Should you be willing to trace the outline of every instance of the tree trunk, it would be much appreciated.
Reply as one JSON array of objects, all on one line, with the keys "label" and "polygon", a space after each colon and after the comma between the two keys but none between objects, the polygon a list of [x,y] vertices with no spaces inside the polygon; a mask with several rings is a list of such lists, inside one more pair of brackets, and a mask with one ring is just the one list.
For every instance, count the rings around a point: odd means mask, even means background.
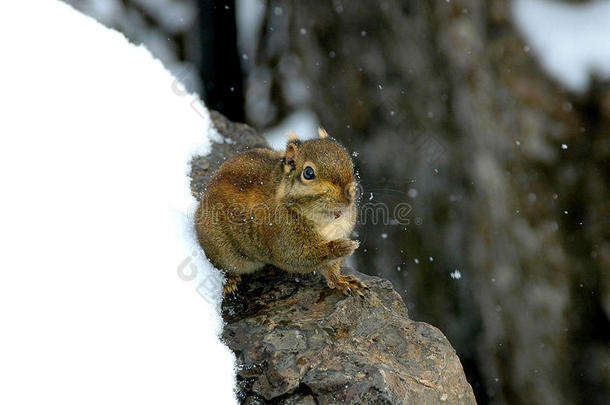
[{"label": "tree trunk", "polygon": [[[403,201],[412,205],[408,220],[362,223],[358,232],[363,243],[356,255],[358,270],[370,273],[382,268],[381,276],[391,279],[408,304],[413,317],[439,326],[457,349],[480,404],[577,404],[585,399],[592,404],[604,404],[610,394],[608,354],[610,303],[610,196],[608,191],[610,143],[610,86],[600,83],[585,96],[570,95],[544,75],[510,21],[510,2],[502,0],[401,1],[355,2],[330,1],[268,3],[250,87],[267,89],[268,100],[279,113],[272,124],[282,119],[282,112],[301,107],[313,108],[327,130],[359,155],[356,161],[364,190],[363,203],[385,203],[391,210]],[[308,94],[305,99],[290,97],[294,85],[303,82]],[[266,86],[255,81],[266,77]]]}]

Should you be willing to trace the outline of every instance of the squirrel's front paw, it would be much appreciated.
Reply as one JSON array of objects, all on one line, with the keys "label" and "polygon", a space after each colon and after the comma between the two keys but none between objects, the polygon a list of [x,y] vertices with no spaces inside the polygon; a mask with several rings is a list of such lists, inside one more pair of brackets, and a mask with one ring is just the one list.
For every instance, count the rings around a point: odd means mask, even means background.
[{"label": "squirrel's front paw", "polygon": [[359,246],[359,242],[353,240],[347,239],[337,239],[330,242],[332,252],[335,257],[342,257],[351,255]]},{"label": "squirrel's front paw", "polygon": [[336,289],[340,291],[346,295],[356,295],[360,297],[360,298],[364,298],[365,291],[368,290],[368,287],[358,279],[350,275],[341,275],[337,277],[327,278],[327,285],[332,289]]}]

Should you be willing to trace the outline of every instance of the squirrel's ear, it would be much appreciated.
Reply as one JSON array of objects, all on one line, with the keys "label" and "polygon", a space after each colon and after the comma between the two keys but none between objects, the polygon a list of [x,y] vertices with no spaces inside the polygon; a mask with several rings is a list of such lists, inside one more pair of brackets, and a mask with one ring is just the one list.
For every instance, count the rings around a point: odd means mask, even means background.
[{"label": "squirrel's ear", "polygon": [[295,157],[298,147],[298,140],[293,142],[289,142],[287,145],[283,161],[284,163],[284,172],[287,173],[296,168],[295,161],[294,162]]},{"label": "squirrel's ear", "polygon": [[320,138],[324,139],[329,137],[328,133],[327,132],[324,128],[320,127],[318,128],[318,132],[319,138]]},{"label": "squirrel's ear", "polygon": [[298,142],[299,140],[298,136],[293,132],[290,132],[287,137],[289,143],[290,142]]}]

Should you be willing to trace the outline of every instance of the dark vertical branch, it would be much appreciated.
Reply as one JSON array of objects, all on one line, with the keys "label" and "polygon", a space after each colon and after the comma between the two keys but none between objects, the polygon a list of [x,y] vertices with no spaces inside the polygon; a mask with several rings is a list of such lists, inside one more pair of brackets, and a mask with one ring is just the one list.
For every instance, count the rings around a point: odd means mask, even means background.
[{"label": "dark vertical branch", "polygon": [[219,111],[232,120],[244,122],[244,112],[243,76],[241,68],[237,45],[237,35],[235,5],[235,0],[199,0],[198,5],[202,58],[200,66],[200,73],[203,85],[203,96],[208,107]]}]

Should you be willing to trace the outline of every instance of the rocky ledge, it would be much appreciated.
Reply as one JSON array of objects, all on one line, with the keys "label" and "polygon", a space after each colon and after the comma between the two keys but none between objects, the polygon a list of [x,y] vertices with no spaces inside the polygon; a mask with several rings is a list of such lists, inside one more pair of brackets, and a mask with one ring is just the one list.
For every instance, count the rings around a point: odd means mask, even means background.
[{"label": "rocky ledge", "polygon": [[[438,329],[425,323],[410,321],[405,305],[388,280],[353,272],[371,288],[365,299],[344,296],[326,286],[323,276],[316,274],[296,277],[269,266],[260,272],[244,277],[237,292],[224,300],[222,308],[225,325],[223,336],[225,342],[235,353],[238,365],[237,376],[238,399],[244,404],[476,404],[473,393],[467,381],[458,357],[446,338]],[[223,160],[240,150],[265,144],[265,140],[246,125],[232,123],[216,112],[212,112],[212,120],[223,137],[232,139],[229,143],[215,144],[211,155],[195,159],[192,165],[192,191],[199,196],[210,175]]]}]

